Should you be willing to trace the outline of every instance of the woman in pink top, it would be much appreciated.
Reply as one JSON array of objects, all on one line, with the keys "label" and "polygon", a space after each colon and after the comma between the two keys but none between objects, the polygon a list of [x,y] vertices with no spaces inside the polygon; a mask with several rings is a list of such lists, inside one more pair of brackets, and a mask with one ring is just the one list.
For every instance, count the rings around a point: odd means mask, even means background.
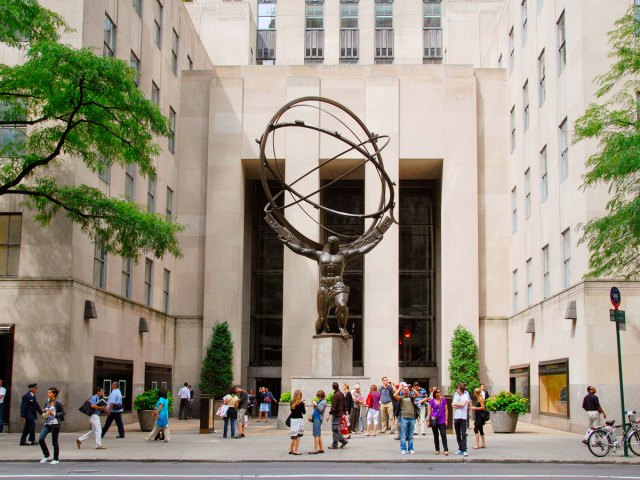
[{"label": "woman in pink top", "polygon": [[367,430],[365,435],[370,435],[370,428],[373,423],[373,436],[376,436],[379,414],[380,396],[381,396],[379,391],[377,391],[377,387],[374,383],[370,388],[370,392],[365,403],[368,408],[367,419]]}]

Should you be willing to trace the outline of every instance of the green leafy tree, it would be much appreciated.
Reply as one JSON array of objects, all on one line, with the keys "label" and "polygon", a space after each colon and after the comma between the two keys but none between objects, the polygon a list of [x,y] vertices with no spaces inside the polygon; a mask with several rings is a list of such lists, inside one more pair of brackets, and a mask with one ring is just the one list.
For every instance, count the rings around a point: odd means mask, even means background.
[{"label": "green leafy tree", "polygon": [[216,398],[221,398],[228,392],[233,380],[232,364],[233,354],[233,343],[231,337],[231,333],[227,322],[217,323],[213,328],[212,338],[205,357],[202,363],[200,383],[200,389],[203,393],[214,396]]},{"label": "green leafy tree", "polygon": [[638,98],[640,87],[640,44],[638,14],[638,7],[631,7],[623,17],[617,21],[615,30],[609,33],[612,49],[609,55],[615,60],[609,71],[595,79],[599,87],[595,95],[598,103],[590,104],[583,115],[574,123],[574,142],[592,138],[599,142],[599,150],[588,158],[582,187],[586,189],[601,184],[608,185],[610,199],[606,205],[607,215],[592,219],[582,226],[581,243],[586,243],[590,252],[588,277],[621,277],[627,279],[637,279],[640,274],[640,112]]},{"label": "green leafy tree", "polygon": [[22,199],[25,207],[34,211],[36,220],[44,226],[61,210],[91,238],[102,242],[108,252],[130,258],[149,252],[160,258],[167,253],[177,256],[181,254],[176,236],[182,228],[163,215],[151,213],[125,198],[110,198],[97,189],[84,185],[75,185],[69,171],[69,158],[80,159],[94,174],[114,166],[135,165],[140,174],[153,178],[156,172],[152,163],[161,150],[155,139],[170,136],[169,123],[156,104],[146,98],[135,82],[135,72],[122,60],[99,56],[88,49],[75,49],[60,43],[58,30],[69,30],[62,17],[40,6],[36,0],[0,0],[0,42],[26,50],[26,62],[15,66],[0,64],[0,133],[4,132],[0,142],[0,196],[15,195]]},{"label": "green leafy tree", "polygon": [[460,325],[455,328],[451,342],[451,346],[449,364],[449,372],[450,378],[449,393],[453,392],[458,384],[462,382],[465,383],[469,392],[473,392],[475,388],[479,387],[479,371],[478,346],[474,337],[467,329]]}]

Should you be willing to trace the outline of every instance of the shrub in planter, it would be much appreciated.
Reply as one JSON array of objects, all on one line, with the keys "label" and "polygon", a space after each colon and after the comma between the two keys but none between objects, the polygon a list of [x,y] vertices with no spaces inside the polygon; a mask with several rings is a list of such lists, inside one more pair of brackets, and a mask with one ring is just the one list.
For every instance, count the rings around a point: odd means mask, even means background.
[{"label": "shrub in planter", "polygon": [[282,393],[279,400],[280,403],[290,403],[292,399],[292,395],[290,391],[284,391],[286,392],[282,392]]},{"label": "shrub in planter", "polygon": [[[158,400],[159,396],[159,389],[153,389],[144,392],[136,397],[134,401],[134,408],[138,413],[141,431],[151,431],[155,422],[155,418],[153,416],[153,411]],[[169,404],[168,411],[169,409],[169,416],[173,411],[173,401],[171,393],[167,391],[167,397]]]},{"label": "shrub in planter", "polygon": [[489,412],[493,412],[491,415],[491,421],[493,429],[495,433],[514,433],[517,423],[518,416],[526,413],[528,403],[528,399],[521,396],[520,393],[514,393],[502,391],[497,394],[490,396],[486,401],[486,408]]}]

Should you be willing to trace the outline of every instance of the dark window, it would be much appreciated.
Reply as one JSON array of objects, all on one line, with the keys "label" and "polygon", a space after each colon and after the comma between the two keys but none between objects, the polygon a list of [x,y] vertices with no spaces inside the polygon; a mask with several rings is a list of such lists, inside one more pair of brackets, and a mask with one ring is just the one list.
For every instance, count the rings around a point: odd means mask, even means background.
[{"label": "dark window", "polygon": [[265,223],[263,207],[268,203],[260,182],[255,180],[251,185],[252,189],[251,207],[252,215],[252,261],[251,340],[250,364],[255,366],[266,365],[280,366],[282,362],[282,314],[283,262],[284,246],[278,239],[277,234]]},{"label": "dark window", "polygon": [[[526,366],[518,366],[510,368],[510,393],[520,393],[522,397],[530,399],[530,368],[527,364]],[[526,410],[530,412],[530,401]]]},{"label": "dark window", "polygon": [[276,34],[276,5],[275,0],[259,0],[257,7],[258,20],[257,33],[256,60],[257,64],[275,64]]},{"label": "dark window", "polygon": [[145,363],[145,390],[164,388],[171,392],[172,388],[172,367],[169,365],[160,365],[148,363]]},{"label": "dark window", "polygon": [[111,386],[113,382],[119,382],[119,387],[121,391],[123,399],[123,407],[126,412],[132,410],[132,395],[133,361],[95,357],[94,358],[94,378],[93,385],[102,386],[104,390],[105,399],[111,391]]},{"label": "dark window", "polygon": [[400,235],[399,258],[399,356],[400,366],[435,366],[435,270],[434,253],[435,249],[434,228],[434,201],[436,189],[434,183],[426,181],[402,181],[400,185]]}]

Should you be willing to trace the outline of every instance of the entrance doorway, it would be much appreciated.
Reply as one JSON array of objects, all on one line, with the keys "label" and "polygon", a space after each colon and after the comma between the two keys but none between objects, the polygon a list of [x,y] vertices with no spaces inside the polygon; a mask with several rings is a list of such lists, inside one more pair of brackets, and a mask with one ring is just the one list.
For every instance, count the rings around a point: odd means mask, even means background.
[{"label": "entrance doorway", "polygon": [[11,396],[9,393],[11,391],[12,379],[13,350],[14,346],[14,337],[15,325],[11,324],[0,324],[0,379],[2,379],[3,386],[7,391],[7,395],[5,395],[4,404],[0,420],[4,425],[8,424],[8,419],[10,418]]}]

